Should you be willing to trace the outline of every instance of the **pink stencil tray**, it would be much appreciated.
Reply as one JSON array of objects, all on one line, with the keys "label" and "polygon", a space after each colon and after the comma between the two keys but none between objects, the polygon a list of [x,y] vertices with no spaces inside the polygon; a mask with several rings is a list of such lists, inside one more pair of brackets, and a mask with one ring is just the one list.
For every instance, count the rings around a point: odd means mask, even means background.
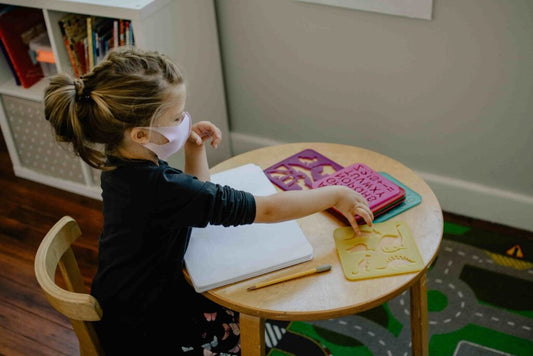
[{"label": "pink stencil tray", "polygon": [[[369,206],[375,217],[380,215],[401,203],[405,198],[405,191],[399,186],[381,175],[366,165],[361,163],[355,163],[313,183],[312,187],[315,188],[332,185],[344,185],[358,192],[367,199]],[[336,216],[343,218],[342,214],[333,207],[331,209]],[[360,223],[363,219],[359,216],[356,216],[356,220]]]}]

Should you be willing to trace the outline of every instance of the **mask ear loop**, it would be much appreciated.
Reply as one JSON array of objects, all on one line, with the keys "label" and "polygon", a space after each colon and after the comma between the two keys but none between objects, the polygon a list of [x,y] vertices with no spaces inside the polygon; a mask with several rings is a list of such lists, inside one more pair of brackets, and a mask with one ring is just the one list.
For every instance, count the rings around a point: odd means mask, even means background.
[{"label": "mask ear loop", "polygon": [[156,120],[160,117],[163,111],[163,109],[161,105],[154,113],[150,119],[149,121],[149,125],[145,126],[141,126],[141,128],[146,129],[147,129],[148,133],[148,142],[151,142],[152,134],[153,130],[150,128],[154,127],[154,124]]}]

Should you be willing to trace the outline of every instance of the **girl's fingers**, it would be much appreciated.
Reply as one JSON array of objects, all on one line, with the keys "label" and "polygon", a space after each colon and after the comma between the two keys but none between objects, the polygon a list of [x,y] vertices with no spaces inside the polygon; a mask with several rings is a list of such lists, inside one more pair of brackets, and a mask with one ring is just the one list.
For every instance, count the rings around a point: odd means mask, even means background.
[{"label": "girl's fingers", "polygon": [[357,222],[355,219],[354,215],[350,214],[346,215],[345,215],[353,229],[356,235],[357,236],[361,235],[361,231],[360,230]]},{"label": "girl's fingers", "polygon": [[198,134],[198,133],[193,130],[191,132],[188,140],[191,142],[196,143],[198,145],[202,144],[202,139]]},{"label": "girl's fingers", "polygon": [[210,122],[200,122],[195,125],[192,131],[197,133],[198,137],[200,138],[202,142],[196,143],[200,144],[212,137],[211,146],[216,149],[222,138],[221,130]]},{"label": "girl's fingers", "polygon": [[372,226],[372,222],[374,218],[373,214],[370,208],[366,204],[359,207],[359,211],[362,212],[359,214],[365,221],[369,226]]},{"label": "girl's fingers", "polygon": [[204,131],[202,137],[203,141],[205,141],[211,138],[211,146],[216,149],[221,140],[221,136],[220,132],[214,131]]},{"label": "girl's fingers", "polygon": [[360,215],[364,220],[368,226],[372,226],[373,216],[371,212],[369,213],[368,211],[361,209],[358,215]]},{"label": "girl's fingers", "polygon": [[214,127],[215,129],[213,132],[213,138],[211,144],[213,148],[217,148],[217,147],[221,141],[222,137],[221,131],[216,127]]}]

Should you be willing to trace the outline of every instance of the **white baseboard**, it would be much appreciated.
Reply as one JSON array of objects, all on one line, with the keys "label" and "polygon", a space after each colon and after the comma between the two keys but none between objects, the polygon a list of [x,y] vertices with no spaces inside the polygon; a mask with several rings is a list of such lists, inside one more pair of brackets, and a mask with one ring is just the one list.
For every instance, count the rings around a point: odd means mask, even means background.
[{"label": "white baseboard", "polygon": [[[533,196],[527,196],[450,177],[417,171],[418,175],[426,181],[436,195],[443,210],[448,212],[531,231],[533,231]],[[233,154],[238,154],[262,147],[285,143],[278,141],[255,136],[232,132],[230,136]]]},{"label": "white baseboard", "polygon": [[515,193],[466,181],[444,176],[421,172],[417,172],[427,183],[431,187],[438,199],[443,210],[454,213],[526,230],[533,231],[533,197]]}]

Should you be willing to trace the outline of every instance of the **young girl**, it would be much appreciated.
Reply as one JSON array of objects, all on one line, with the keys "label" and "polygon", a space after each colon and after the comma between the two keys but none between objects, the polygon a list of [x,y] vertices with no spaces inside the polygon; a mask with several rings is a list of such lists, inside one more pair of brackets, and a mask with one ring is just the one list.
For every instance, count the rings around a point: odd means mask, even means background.
[{"label": "young girl", "polygon": [[[205,144],[209,142],[215,149],[221,140],[221,131],[207,120],[193,123],[185,110],[186,89],[180,69],[167,57],[158,53],[132,48],[122,48],[111,52],[94,70],[78,80],[62,73],[53,77],[45,93],[45,115],[55,130],[57,140],[71,143],[75,153],[91,166],[102,170],[101,180],[104,223],[102,234],[99,239],[98,269],[92,285],[91,293],[103,307],[103,319],[94,324],[107,355],[162,355],[183,353],[193,355],[240,354],[238,314],[214,304],[196,292],[186,281],[182,273],[184,256],[192,228],[215,224],[227,226],[246,224],[278,222],[302,217],[334,206],[347,217],[355,231],[359,231],[354,215],[359,214],[370,225],[373,217],[366,201],[361,195],[348,188],[335,186],[313,190],[284,192],[266,196],[254,196],[249,193],[210,183]],[[170,167],[164,160],[183,147],[185,151],[185,171]]]}]

